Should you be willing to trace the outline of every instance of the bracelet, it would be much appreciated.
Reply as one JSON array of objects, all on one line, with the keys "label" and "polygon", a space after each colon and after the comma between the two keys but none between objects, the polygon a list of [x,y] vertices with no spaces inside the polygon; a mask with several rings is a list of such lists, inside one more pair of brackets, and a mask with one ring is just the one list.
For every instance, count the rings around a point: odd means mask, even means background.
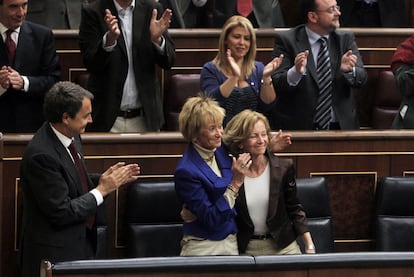
[{"label": "bracelet", "polygon": [[309,245],[304,248],[307,250],[315,250],[315,246],[312,244],[313,245]]},{"label": "bracelet", "polygon": [[270,81],[266,83],[262,78],[261,83],[261,85],[264,86],[268,86],[272,85],[272,79],[270,79]]},{"label": "bracelet", "polygon": [[229,184],[227,188],[231,191],[232,191],[235,197],[238,197],[238,191],[236,192],[234,187],[230,184],[230,186]]}]

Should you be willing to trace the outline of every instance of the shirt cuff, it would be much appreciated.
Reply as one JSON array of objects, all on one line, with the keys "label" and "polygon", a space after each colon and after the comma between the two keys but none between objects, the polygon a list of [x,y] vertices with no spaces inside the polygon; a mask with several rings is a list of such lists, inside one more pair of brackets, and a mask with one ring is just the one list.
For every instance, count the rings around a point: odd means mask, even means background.
[{"label": "shirt cuff", "polygon": [[24,82],[24,85],[22,90],[26,92],[28,92],[29,88],[29,80],[27,76],[21,76]]},{"label": "shirt cuff", "polygon": [[158,52],[162,54],[164,51],[166,42],[165,41],[164,37],[162,35],[161,37],[161,41],[162,39],[161,45],[156,44],[158,43],[153,42],[153,43],[156,47]]},{"label": "shirt cuff", "polygon": [[109,46],[104,46],[106,45],[107,37],[108,32],[106,33],[105,34],[103,38],[102,45],[102,47],[105,51],[109,52],[113,51],[113,50],[117,44],[117,42],[116,40],[114,44]]},{"label": "shirt cuff", "polygon": [[103,197],[101,193],[96,189],[93,189],[89,192],[93,194],[96,200],[97,204],[97,206],[101,205],[103,202]]},{"label": "shirt cuff", "polygon": [[306,76],[306,72],[302,75],[300,72],[296,71],[296,69],[294,66],[288,70],[287,75],[287,81],[290,86],[297,86],[300,81],[305,74]]}]

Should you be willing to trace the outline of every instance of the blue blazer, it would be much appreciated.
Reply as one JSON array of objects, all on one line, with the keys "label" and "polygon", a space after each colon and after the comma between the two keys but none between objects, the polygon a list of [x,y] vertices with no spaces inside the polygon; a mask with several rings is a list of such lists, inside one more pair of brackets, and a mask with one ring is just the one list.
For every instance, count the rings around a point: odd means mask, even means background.
[{"label": "blue blazer", "polygon": [[186,207],[197,216],[197,220],[190,223],[184,223],[183,231],[185,235],[191,235],[211,240],[221,240],[227,237],[228,235],[237,233],[237,229],[235,220],[236,214],[235,209],[230,207],[223,195],[232,179],[232,175],[231,168],[232,162],[226,150],[223,146],[216,150],[215,155],[217,163],[223,177],[217,176],[199,154],[191,143],[179,162],[175,172],[175,186],[176,192],[181,201],[188,206]]}]

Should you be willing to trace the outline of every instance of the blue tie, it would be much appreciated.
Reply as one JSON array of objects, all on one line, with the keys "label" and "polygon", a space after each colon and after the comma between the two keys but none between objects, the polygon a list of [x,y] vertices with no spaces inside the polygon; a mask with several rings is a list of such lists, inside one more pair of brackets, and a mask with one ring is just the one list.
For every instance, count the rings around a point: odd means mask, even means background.
[{"label": "blue tie", "polygon": [[318,40],[321,45],[318,53],[317,62],[317,73],[319,89],[319,93],[314,121],[318,124],[320,129],[328,129],[331,118],[332,95],[331,90],[332,92],[332,78],[328,47],[328,41],[326,37],[322,37]]}]

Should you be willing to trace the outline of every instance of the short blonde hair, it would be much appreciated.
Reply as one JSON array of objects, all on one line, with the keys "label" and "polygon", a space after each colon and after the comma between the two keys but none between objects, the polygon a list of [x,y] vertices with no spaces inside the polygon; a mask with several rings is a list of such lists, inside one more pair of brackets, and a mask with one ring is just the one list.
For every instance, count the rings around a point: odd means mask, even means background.
[{"label": "short blonde hair", "polygon": [[229,151],[232,155],[236,156],[242,152],[240,144],[249,138],[251,134],[255,124],[259,121],[263,121],[265,125],[266,131],[270,140],[271,134],[271,130],[270,125],[267,118],[261,113],[246,109],[235,116],[230,120],[226,126],[223,138],[223,143],[227,146]]},{"label": "short blonde hair", "polygon": [[222,125],[225,114],[225,110],[219,106],[218,102],[210,98],[203,95],[198,96],[189,98],[183,106],[178,118],[179,124],[179,129],[182,134],[186,140],[190,142],[197,137],[201,128],[212,120],[217,124]]}]

